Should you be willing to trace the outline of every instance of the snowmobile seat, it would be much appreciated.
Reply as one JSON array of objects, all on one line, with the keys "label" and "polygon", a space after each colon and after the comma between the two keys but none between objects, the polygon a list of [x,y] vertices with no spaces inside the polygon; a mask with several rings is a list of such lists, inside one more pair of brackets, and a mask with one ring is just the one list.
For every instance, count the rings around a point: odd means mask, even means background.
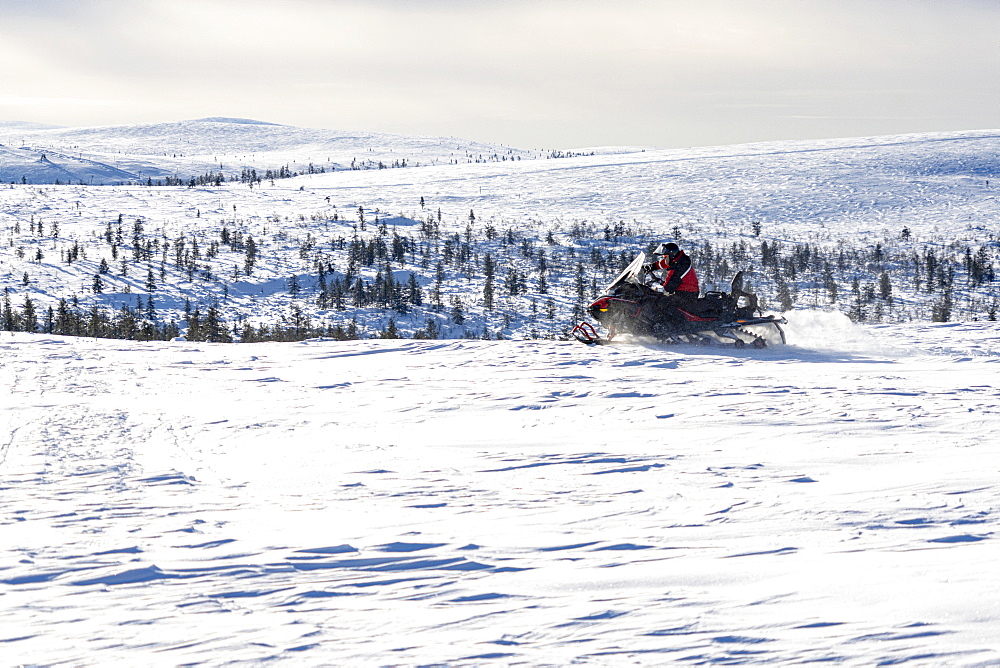
[{"label": "snowmobile seat", "polygon": [[705,318],[717,318],[724,317],[725,313],[732,308],[732,302],[730,298],[725,292],[708,292],[702,297],[696,300],[692,301],[688,305],[684,307],[687,311],[697,316]]}]

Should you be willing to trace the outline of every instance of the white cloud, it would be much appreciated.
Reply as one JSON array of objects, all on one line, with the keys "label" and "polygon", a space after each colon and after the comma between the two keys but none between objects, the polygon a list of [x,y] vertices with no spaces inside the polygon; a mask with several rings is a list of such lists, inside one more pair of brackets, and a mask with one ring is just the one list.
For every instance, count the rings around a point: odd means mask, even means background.
[{"label": "white cloud", "polygon": [[[789,137],[994,126],[1000,76],[995,32],[1000,4],[970,0],[836,0],[533,0],[428,0],[414,1],[258,0],[78,0],[73,3],[38,0],[35,12],[0,0],[0,89],[14,99],[119,100],[111,110],[64,102],[34,105],[40,120],[62,123],[98,123],[169,119],[224,114],[306,125],[460,135],[524,145],[565,146],[610,143],[681,145]],[[0,117],[15,105],[0,100]]]},{"label": "white cloud", "polygon": [[5,106],[38,106],[61,105],[100,106],[114,105],[117,102],[113,100],[99,100],[93,99],[71,98],[31,97],[5,96],[0,96],[0,107]]}]

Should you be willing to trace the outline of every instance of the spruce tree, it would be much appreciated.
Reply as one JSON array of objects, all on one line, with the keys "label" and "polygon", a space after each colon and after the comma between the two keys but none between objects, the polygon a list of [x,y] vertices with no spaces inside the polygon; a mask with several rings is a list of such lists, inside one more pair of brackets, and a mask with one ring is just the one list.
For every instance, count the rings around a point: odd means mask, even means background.
[{"label": "spruce tree", "polygon": [[888,303],[892,304],[892,287],[890,278],[887,271],[883,270],[880,275],[879,286],[879,294],[882,300]]},{"label": "spruce tree", "polygon": [[244,272],[247,276],[251,275],[258,257],[256,243],[252,236],[248,235],[245,244]]},{"label": "spruce tree", "polygon": [[465,321],[465,317],[461,301],[457,295],[452,297],[451,320],[455,325],[462,325]]},{"label": "spruce tree", "polygon": [[5,287],[4,290],[4,298],[2,320],[4,330],[9,331],[14,331],[15,327],[15,316],[11,304],[9,294],[9,289]]},{"label": "spruce tree", "polygon": [[414,306],[422,306],[422,292],[414,273],[410,271],[407,289],[407,301]]},{"label": "spruce tree", "polygon": [[491,254],[487,253],[483,263],[485,278],[483,294],[483,301],[484,307],[488,310],[492,310],[494,305],[494,277],[495,267]]},{"label": "spruce tree", "polygon": [[577,263],[576,268],[574,285],[577,299],[584,300],[585,292],[584,269],[582,263]]},{"label": "spruce tree", "polygon": [[788,284],[780,272],[776,271],[774,276],[776,285],[777,297],[780,307],[782,311],[790,311],[793,307],[793,298],[791,290]]},{"label": "spruce tree", "polygon": [[386,326],[380,334],[380,338],[385,339],[398,339],[400,338],[394,317],[390,317]]},{"label": "spruce tree", "polygon": [[25,296],[23,308],[21,316],[23,328],[23,331],[30,332],[36,332],[38,327],[38,319],[34,304],[29,296]]}]

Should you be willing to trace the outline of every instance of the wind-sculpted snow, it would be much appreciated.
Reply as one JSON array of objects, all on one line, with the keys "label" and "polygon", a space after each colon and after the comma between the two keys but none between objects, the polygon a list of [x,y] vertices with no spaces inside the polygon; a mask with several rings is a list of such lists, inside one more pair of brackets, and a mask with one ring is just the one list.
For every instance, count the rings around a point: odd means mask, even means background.
[{"label": "wind-sculpted snow", "polygon": [[783,664],[837,662],[852,665],[992,665],[1000,660],[997,471],[995,435],[1000,428],[999,331],[995,324],[843,327],[859,344],[816,339],[816,322],[789,323],[790,345],[755,351],[522,341],[312,341],[300,344],[161,344],[17,334],[0,338],[0,478],[3,544],[0,562],[0,654],[9,665],[458,665]]},{"label": "wind-sculpted snow", "polygon": [[601,220],[678,221],[686,234],[713,221],[736,233],[749,221],[761,221],[767,234],[789,242],[826,227],[833,238],[846,236],[877,241],[906,227],[928,233],[941,227],[948,230],[948,241],[966,236],[968,227],[981,226],[985,211],[996,212],[996,196],[986,180],[1000,168],[996,157],[1000,132],[987,131],[923,134],[800,142],[792,141],[702,148],[641,150],[624,155],[598,155],[564,159],[468,165],[459,173],[445,167],[429,167],[417,172],[388,170],[373,174],[355,173],[313,175],[282,185],[325,193],[342,189],[390,210],[424,196],[433,201],[443,195],[448,203],[509,216],[558,217],[563,220]]}]

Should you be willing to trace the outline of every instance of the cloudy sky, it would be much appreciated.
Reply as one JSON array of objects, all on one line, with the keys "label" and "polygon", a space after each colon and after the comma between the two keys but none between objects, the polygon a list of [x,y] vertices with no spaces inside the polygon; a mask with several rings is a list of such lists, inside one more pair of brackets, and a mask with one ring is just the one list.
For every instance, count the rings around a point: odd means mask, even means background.
[{"label": "cloudy sky", "polygon": [[922,131],[1000,128],[1000,0],[0,0],[0,119],[76,126],[168,121],[211,116],[237,116],[310,127],[455,136],[534,148],[567,148],[606,145],[690,146],[784,139],[872,135]]}]

